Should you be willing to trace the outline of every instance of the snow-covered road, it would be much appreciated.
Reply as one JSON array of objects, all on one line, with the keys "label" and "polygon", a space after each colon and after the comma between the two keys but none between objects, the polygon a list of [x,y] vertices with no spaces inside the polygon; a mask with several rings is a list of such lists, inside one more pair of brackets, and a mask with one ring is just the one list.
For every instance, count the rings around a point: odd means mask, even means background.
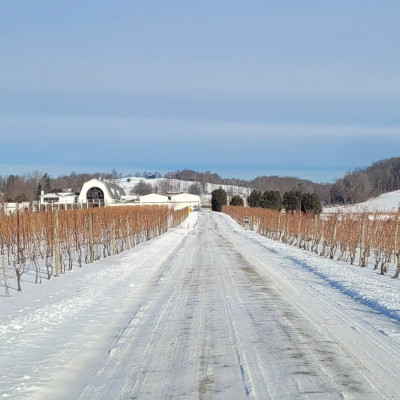
[{"label": "snow-covered road", "polygon": [[[240,399],[244,398],[265,399],[400,399],[400,327],[398,322],[356,301],[298,262],[289,252],[304,253],[242,229],[226,215],[204,212],[193,214],[181,227],[125,253],[78,270],[34,288],[18,297],[4,298],[0,304],[0,397],[15,399]],[[333,262],[309,255],[310,262]]]}]

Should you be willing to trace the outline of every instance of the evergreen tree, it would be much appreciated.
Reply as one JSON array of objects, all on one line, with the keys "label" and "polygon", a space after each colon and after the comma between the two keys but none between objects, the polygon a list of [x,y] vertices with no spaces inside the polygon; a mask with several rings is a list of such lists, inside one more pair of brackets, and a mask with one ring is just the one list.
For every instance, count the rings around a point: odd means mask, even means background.
[{"label": "evergreen tree", "polygon": [[224,191],[221,186],[220,188],[213,191],[212,193],[212,197],[211,202],[213,212],[214,211],[220,212],[221,211],[223,206],[227,204],[227,196],[225,191]]},{"label": "evergreen tree", "polygon": [[42,190],[42,186],[40,182],[39,181],[37,188],[36,199],[39,199],[41,195]]},{"label": "evergreen tree", "polygon": [[282,210],[282,199],[281,195],[279,191],[275,191],[271,190],[269,191],[265,191],[263,195],[263,208],[280,211]]},{"label": "evergreen tree", "polygon": [[311,193],[306,193],[302,196],[301,205],[301,211],[304,213],[311,212],[311,213],[319,215],[322,211],[322,206],[320,197],[318,195],[314,193],[310,194]]},{"label": "evergreen tree", "polygon": [[301,209],[301,200],[298,195],[294,190],[289,191],[291,192],[285,192],[283,196],[283,207],[285,208],[286,212],[292,212],[297,211]]},{"label": "evergreen tree", "polygon": [[233,206],[244,206],[244,201],[242,197],[238,195],[234,195],[236,196],[233,196],[230,202],[230,205]]},{"label": "evergreen tree", "polygon": [[41,181],[42,183],[42,187],[43,189],[45,194],[50,193],[51,189],[51,180],[48,174],[46,172],[42,177]]},{"label": "evergreen tree", "polygon": [[250,207],[262,207],[263,201],[263,197],[261,192],[254,189],[251,193],[249,197],[247,198],[247,202]]}]

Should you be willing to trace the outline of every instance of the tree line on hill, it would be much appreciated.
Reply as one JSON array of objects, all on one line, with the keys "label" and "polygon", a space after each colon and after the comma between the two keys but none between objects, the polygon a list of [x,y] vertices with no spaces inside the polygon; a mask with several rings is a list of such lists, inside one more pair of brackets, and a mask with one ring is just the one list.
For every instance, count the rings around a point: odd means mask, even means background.
[{"label": "tree line on hill", "polygon": [[400,157],[377,161],[368,167],[349,172],[342,178],[337,180],[331,187],[331,202],[342,204],[353,204],[365,201],[372,197],[376,197],[384,193],[400,189]]},{"label": "tree line on hill", "polygon": [[[217,174],[209,171],[201,172],[187,169],[169,172],[164,175],[165,181],[161,181],[156,189],[160,192],[166,192],[175,190],[169,181],[173,179],[195,182],[191,185],[190,191],[196,194],[204,193],[208,183],[237,186],[254,189],[263,193],[267,191],[278,191],[282,193],[293,191],[318,195],[324,204],[355,204],[387,192],[400,189],[400,157],[377,161],[370,166],[346,173],[344,177],[338,179],[333,183],[317,183],[307,180],[294,177],[262,176],[249,180],[238,179],[234,178],[226,179]],[[46,193],[68,189],[78,193],[84,182],[94,178],[98,178],[111,180],[121,178],[122,174],[114,169],[109,173],[79,173],[73,172],[68,175],[63,175],[53,179],[49,174],[36,171],[21,175],[0,176],[0,201],[31,201],[37,199],[42,189]],[[146,172],[140,173],[136,172],[130,175],[147,179],[161,177],[161,172]],[[150,189],[142,184],[136,189],[146,191]]]},{"label": "tree line on hill", "polygon": [[171,172],[167,174],[169,177],[182,180],[196,180],[200,182],[208,182],[223,185],[235,185],[255,189],[262,192],[269,190],[278,191],[281,193],[289,192],[293,190],[305,193],[314,193],[318,195],[324,204],[354,204],[365,201],[372,197],[376,197],[384,193],[400,189],[400,157],[396,157],[378,161],[367,167],[355,169],[346,173],[344,177],[336,179],[334,183],[318,183],[307,180],[294,177],[262,176],[257,177],[251,180],[234,179],[228,179],[222,178],[218,175],[209,171],[203,172],[198,172],[188,169],[180,171]]},{"label": "tree line on hill", "polygon": [[179,170],[165,174],[166,178],[182,180],[183,181],[195,181],[200,182],[204,190],[207,183],[222,185],[240,186],[241,187],[256,189],[263,192],[266,190],[272,190],[279,191],[282,193],[289,191],[295,188],[299,188],[299,190],[306,191],[319,194],[324,201],[329,201],[329,190],[330,184],[325,184],[317,183],[307,180],[294,177],[263,176],[257,177],[251,180],[247,180],[234,178],[223,178],[219,175],[210,171],[200,172],[188,169],[183,170]]}]

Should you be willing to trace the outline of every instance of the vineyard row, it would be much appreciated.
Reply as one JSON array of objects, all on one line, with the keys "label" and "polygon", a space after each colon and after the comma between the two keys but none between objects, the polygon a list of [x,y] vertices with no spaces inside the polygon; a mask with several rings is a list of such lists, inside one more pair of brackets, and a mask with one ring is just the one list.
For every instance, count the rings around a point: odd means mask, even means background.
[{"label": "vineyard row", "polygon": [[353,266],[357,261],[359,266],[366,267],[369,260],[373,260],[374,269],[380,269],[380,274],[387,275],[389,264],[393,262],[396,266],[396,271],[393,277],[399,279],[400,271],[400,237],[399,233],[400,213],[349,213],[325,215],[318,215],[298,213],[285,213],[266,209],[225,206],[222,211],[229,215],[239,223],[252,229],[257,229],[259,233],[269,238],[301,248],[336,260],[350,262]]},{"label": "vineyard row", "polygon": [[155,237],[180,224],[188,215],[188,209],[178,210],[172,210],[165,206],[138,206],[136,207],[114,207],[67,211],[17,213],[9,216],[0,214],[0,265],[6,293],[8,296],[8,287],[9,271],[12,271],[16,278],[18,291],[21,291],[21,277],[28,271],[34,271],[36,283],[40,282],[43,272],[49,280],[52,276],[59,276],[67,270],[71,270],[74,264],[80,266],[84,263],[91,263],[102,258],[116,254],[131,248],[140,243]]}]

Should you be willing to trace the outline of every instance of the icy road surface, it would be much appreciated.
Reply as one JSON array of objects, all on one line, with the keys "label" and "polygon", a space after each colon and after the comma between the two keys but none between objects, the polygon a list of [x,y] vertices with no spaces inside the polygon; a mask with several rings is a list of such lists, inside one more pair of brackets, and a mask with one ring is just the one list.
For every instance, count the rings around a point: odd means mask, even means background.
[{"label": "icy road surface", "polygon": [[[326,282],[321,276],[302,266],[285,252],[285,247],[242,229],[226,215],[204,212],[192,215],[181,227],[130,251],[36,286],[25,293],[2,300],[0,304],[0,398],[21,399],[109,400],[122,399],[352,399],[400,399],[400,328],[398,322],[357,301]],[[308,254],[310,261],[333,262]]]}]

